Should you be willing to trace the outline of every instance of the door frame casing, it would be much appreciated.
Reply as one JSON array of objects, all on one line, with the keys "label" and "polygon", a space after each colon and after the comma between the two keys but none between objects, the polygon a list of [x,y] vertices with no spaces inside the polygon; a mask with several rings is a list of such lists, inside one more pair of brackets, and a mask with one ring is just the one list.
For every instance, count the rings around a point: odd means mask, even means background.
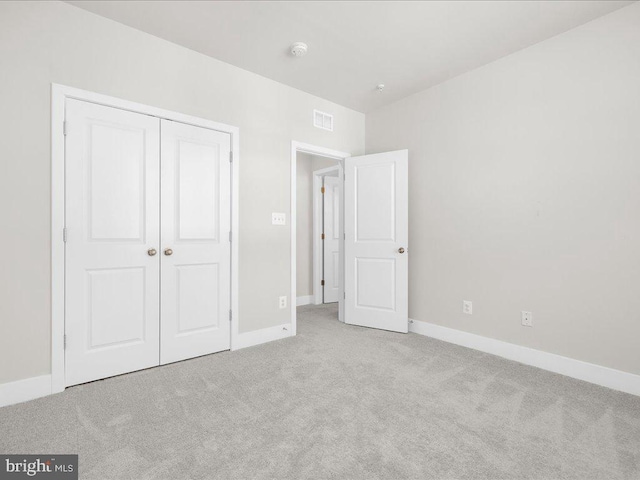
[{"label": "door frame casing", "polygon": [[343,169],[341,164],[312,172],[313,178],[313,242],[313,289],[312,296],[315,305],[323,304],[323,289],[321,283],[324,269],[323,258],[323,249],[324,245],[320,237],[323,232],[324,215],[323,200],[323,195],[321,191],[324,176],[333,172],[337,172],[337,178],[341,177]]},{"label": "door frame casing", "polygon": [[[344,169],[344,159],[351,157],[350,153],[343,152],[292,140],[291,145],[290,201],[290,210],[289,215],[291,228],[290,232],[291,252],[290,262],[291,268],[290,274],[291,282],[290,300],[291,310],[291,336],[296,335],[297,329],[297,310],[296,305],[297,293],[297,264],[296,259],[297,251],[296,240],[297,190],[297,154],[298,152],[330,158],[337,160]],[[339,318],[343,320],[344,301],[340,298],[339,307]],[[344,250],[343,245],[344,239],[342,237],[340,254],[341,258],[341,265],[344,265]],[[340,236],[344,237],[344,223],[342,214],[340,223],[341,229]],[[340,211],[344,212],[344,194],[342,194],[340,200]],[[344,291],[344,274],[341,277],[341,290]]]},{"label": "door frame casing", "polygon": [[238,260],[239,230],[238,226],[239,214],[238,202],[239,196],[239,128],[205,119],[88,91],[53,83],[51,87],[51,322],[51,387],[52,393],[62,392],[65,388],[65,355],[64,346],[65,324],[65,244],[63,236],[65,225],[65,107],[66,99],[74,99],[187,124],[230,134],[232,158],[231,171],[231,229],[232,233],[231,252],[231,306],[232,310],[230,348],[235,349],[239,333]]}]

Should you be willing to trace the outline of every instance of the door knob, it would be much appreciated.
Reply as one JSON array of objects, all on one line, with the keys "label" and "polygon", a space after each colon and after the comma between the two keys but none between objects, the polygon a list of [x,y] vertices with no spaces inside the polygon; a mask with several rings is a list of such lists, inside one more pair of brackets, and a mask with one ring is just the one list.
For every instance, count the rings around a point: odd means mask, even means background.
[{"label": "door knob", "polygon": [[152,248],[147,251],[149,252],[147,252],[149,256],[155,256],[157,252],[157,250],[153,248]]},{"label": "door knob", "polygon": [[173,254],[173,250],[169,248],[167,248],[164,250],[164,254],[167,256],[171,256]]},{"label": "door knob", "polygon": [[405,250],[403,247],[400,247],[398,250],[399,253],[402,254],[406,251]]}]

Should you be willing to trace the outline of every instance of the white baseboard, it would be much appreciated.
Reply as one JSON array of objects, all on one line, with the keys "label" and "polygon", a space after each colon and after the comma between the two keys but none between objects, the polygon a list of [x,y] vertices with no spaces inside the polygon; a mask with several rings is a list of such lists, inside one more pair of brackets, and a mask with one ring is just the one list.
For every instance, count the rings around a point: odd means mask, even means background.
[{"label": "white baseboard", "polygon": [[287,324],[280,325],[249,332],[238,334],[233,350],[236,350],[261,344],[289,337],[291,336],[291,324]]},{"label": "white baseboard", "polygon": [[314,297],[313,295],[309,295],[307,296],[301,296],[297,297],[296,302],[296,306],[302,306],[311,304],[315,303],[314,301]]},{"label": "white baseboard", "polygon": [[42,375],[44,376],[33,377],[22,380],[0,384],[0,407],[16,404],[52,394],[51,379],[51,375]]},{"label": "white baseboard", "polygon": [[491,354],[556,373],[634,395],[640,395],[640,375],[630,373],[526,347],[486,337],[417,320],[410,320],[409,331],[447,342],[470,348]]}]

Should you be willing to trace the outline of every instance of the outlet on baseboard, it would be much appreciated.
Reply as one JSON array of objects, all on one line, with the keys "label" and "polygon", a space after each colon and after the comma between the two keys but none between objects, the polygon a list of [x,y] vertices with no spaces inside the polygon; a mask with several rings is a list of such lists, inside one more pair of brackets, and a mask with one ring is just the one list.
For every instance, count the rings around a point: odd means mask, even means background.
[{"label": "outlet on baseboard", "polygon": [[523,326],[532,327],[533,325],[533,316],[532,312],[525,311],[521,311],[521,322]]},{"label": "outlet on baseboard", "polygon": [[463,301],[463,306],[462,311],[464,314],[468,314],[471,315],[472,313],[472,302],[470,301]]},{"label": "outlet on baseboard", "polygon": [[279,299],[279,308],[281,308],[282,309],[287,307],[287,297],[285,296],[280,296]]}]

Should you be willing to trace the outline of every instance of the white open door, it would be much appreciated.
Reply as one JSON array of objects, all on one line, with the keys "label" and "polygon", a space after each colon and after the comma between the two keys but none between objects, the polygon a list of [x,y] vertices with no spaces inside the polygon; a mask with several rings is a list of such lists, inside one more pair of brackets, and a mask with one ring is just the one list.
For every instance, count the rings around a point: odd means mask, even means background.
[{"label": "white open door", "polygon": [[323,275],[324,282],[323,289],[323,303],[333,303],[338,302],[342,293],[340,277],[340,192],[341,180],[337,177],[325,176],[323,180],[324,187],[323,202]]},{"label": "white open door", "polygon": [[344,195],[345,205],[345,322],[349,324],[407,333],[408,330],[408,150],[402,150],[377,154],[346,158]]}]

